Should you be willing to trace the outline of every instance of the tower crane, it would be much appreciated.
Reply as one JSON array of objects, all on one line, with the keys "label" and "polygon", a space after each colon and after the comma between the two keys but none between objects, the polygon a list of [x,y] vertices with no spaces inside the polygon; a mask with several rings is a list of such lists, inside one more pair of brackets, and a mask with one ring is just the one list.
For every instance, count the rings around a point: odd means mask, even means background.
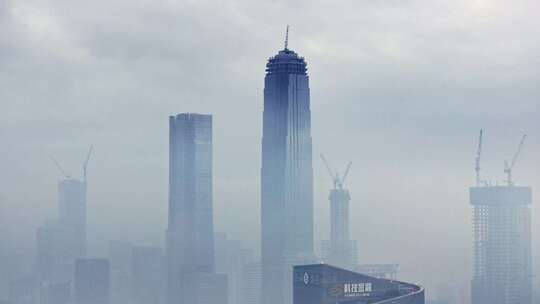
[{"label": "tower crane", "polygon": [[93,151],[93,145],[91,145],[88,151],[87,156],[83,165],[83,181],[86,182],[87,180],[87,166],[90,159],[91,155]]},{"label": "tower crane", "polygon": [[331,178],[332,178],[334,186],[334,189],[338,189],[342,190],[343,189],[343,185],[349,173],[352,162],[349,162],[346,169],[344,173],[340,176],[338,172],[334,173],[330,167],[328,162],[322,153],[320,156],[324,163]]},{"label": "tower crane", "polygon": [[483,129],[481,129],[480,132],[478,146],[477,154],[476,159],[476,164],[475,168],[476,174],[476,184],[478,188],[481,184],[480,171],[481,170],[480,163],[482,151],[483,133]]},{"label": "tower crane", "polygon": [[55,165],[58,169],[61,174],[67,179],[71,179],[72,178],[71,175],[66,173],[59,163],[54,157],[50,156],[50,158]]},{"label": "tower crane", "polygon": [[505,169],[504,167],[504,172],[507,176],[507,178],[506,182],[509,186],[513,186],[514,184],[512,177],[512,170],[520,154],[527,136],[528,135],[524,134],[521,140],[517,150],[512,159],[510,165],[505,159],[504,163]]}]

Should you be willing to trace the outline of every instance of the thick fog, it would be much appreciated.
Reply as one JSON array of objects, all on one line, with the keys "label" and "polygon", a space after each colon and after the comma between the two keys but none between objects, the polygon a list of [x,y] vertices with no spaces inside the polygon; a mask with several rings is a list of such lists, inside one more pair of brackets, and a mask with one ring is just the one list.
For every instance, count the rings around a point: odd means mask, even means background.
[{"label": "thick fog", "polygon": [[[351,235],[358,243],[360,263],[400,263],[399,278],[425,285],[429,297],[445,286],[460,296],[458,303],[467,303],[472,267],[472,231],[468,187],[474,185],[474,162],[479,128],[486,130],[482,164],[484,179],[503,181],[503,161],[512,157],[524,132],[529,136],[513,172],[517,184],[533,186],[533,262],[538,266],[540,214],[536,192],[540,191],[540,35],[539,2],[535,0],[381,1],[222,1],[122,0],[104,1],[0,0],[0,292],[0,299],[6,296],[6,281],[32,271],[36,228],[57,213],[57,181],[62,177],[48,156],[54,156],[73,176],[80,176],[87,149],[92,143],[95,150],[88,167],[88,247],[90,256],[106,256],[109,240],[124,240],[139,244],[164,246],[167,219],[168,171],[168,116],[183,112],[214,114],[214,229],[242,242],[249,248],[260,251],[260,181],[263,90],[266,60],[282,49],[286,23],[291,25],[289,47],[306,59],[310,76],[315,194],[315,241],[329,238],[328,192],[333,184],[318,154],[323,153],[336,170],[343,170],[349,161],[354,162],[345,186],[351,191]],[[540,276],[540,267],[535,267],[534,274]]]}]

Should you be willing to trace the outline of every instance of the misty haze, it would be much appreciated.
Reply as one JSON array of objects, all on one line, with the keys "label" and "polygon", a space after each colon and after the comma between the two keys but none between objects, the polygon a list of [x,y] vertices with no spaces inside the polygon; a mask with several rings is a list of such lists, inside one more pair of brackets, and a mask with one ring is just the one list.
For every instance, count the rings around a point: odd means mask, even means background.
[{"label": "misty haze", "polygon": [[99,1],[0,0],[0,304],[331,304],[338,303],[525,304],[540,303],[540,238],[540,211],[536,194],[540,186],[540,17],[540,1],[531,0],[383,1],[217,0]]}]

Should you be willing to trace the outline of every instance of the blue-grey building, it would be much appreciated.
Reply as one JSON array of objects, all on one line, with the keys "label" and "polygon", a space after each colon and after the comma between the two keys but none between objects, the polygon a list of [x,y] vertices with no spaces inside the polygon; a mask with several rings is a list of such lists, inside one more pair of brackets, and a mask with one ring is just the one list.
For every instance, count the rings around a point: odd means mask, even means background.
[{"label": "blue-grey building", "polygon": [[267,61],[264,91],[261,185],[261,231],[262,249],[262,304],[288,303],[292,302],[291,277],[292,265],[303,263],[313,255],[313,180],[311,124],[309,80],[305,59],[289,49],[286,41],[285,48]]},{"label": "blue-grey building", "polygon": [[197,303],[198,278],[203,274],[214,273],[214,240],[213,217],[213,183],[212,174],[213,162],[212,139],[212,115],[185,113],[169,117],[169,199],[168,222],[166,247],[168,287],[168,304],[192,304]]},{"label": "blue-grey building", "polygon": [[386,303],[399,304],[424,304],[425,300],[424,289],[418,285],[392,280],[377,278],[325,264],[314,264],[310,265],[295,266],[293,277],[293,290],[294,304],[380,304]]},{"label": "blue-grey building", "polygon": [[78,257],[83,257],[86,255],[87,229],[87,217],[86,213],[87,207],[87,184],[86,177],[82,180],[68,178],[63,180],[58,183],[58,202],[59,220],[64,222],[71,226],[74,231],[76,241],[75,248]]},{"label": "blue-grey building", "polygon": [[532,189],[528,187],[511,185],[498,186],[480,185],[470,188],[470,202],[473,208],[474,265],[471,286],[471,304],[533,304],[532,297],[533,276],[532,267],[531,236],[531,219]]},{"label": "blue-grey building", "polygon": [[75,263],[74,286],[74,290],[73,295],[75,304],[110,304],[110,265],[108,259],[98,258],[93,258],[91,259],[77,259]]}]

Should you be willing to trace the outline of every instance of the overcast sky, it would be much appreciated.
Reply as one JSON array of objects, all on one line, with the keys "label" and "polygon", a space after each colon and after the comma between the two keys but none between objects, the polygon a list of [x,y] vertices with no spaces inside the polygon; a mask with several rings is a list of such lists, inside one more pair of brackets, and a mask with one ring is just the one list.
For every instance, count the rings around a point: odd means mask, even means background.
[{"label": "overcast sky", "polygon": [[[0,0],[0,252],[9,255],[31,255],[36,227],[55,215],[58,172],[48,157],[53,154],[70,173],[78,176],[89,144],[96,146],[89,167],[89,226],[91,254],[104,256],[109,239],[124,239],[143,244],[163,245],[167,204],[168,116],[184,111],[214,114],[215,191],[215,229],[245,241],[246,246],[259,250],[259,195],[260,149],[265,61],[283,47],[285,24],[291,24],[290,47],[307,59],[310,78],[314,150],[317,240],[329,237],[327,191],[332,184],[317,155],[322,152],[341,171],[349,160],[354,161],[347,185],[351,192],[352,231],[359,244],[361,263],[401,263],[401,278],[425,284],[433,293],[443,282],[467,287],[471,270],[471,229],[467,190],[474,181],[474,160],[479,128],[485,128],[484,178],[503,180],[503,160],[511,158],[524,132],[530,135],[513,173],[517,182],[540,190],[540,21],[538,0],[499,0],[271,1],[235,0],[211,1],[102,0],[96,1],[48,0]],[[540,221],[540,207],[533,205],[533,240],[538,248]]]}]

